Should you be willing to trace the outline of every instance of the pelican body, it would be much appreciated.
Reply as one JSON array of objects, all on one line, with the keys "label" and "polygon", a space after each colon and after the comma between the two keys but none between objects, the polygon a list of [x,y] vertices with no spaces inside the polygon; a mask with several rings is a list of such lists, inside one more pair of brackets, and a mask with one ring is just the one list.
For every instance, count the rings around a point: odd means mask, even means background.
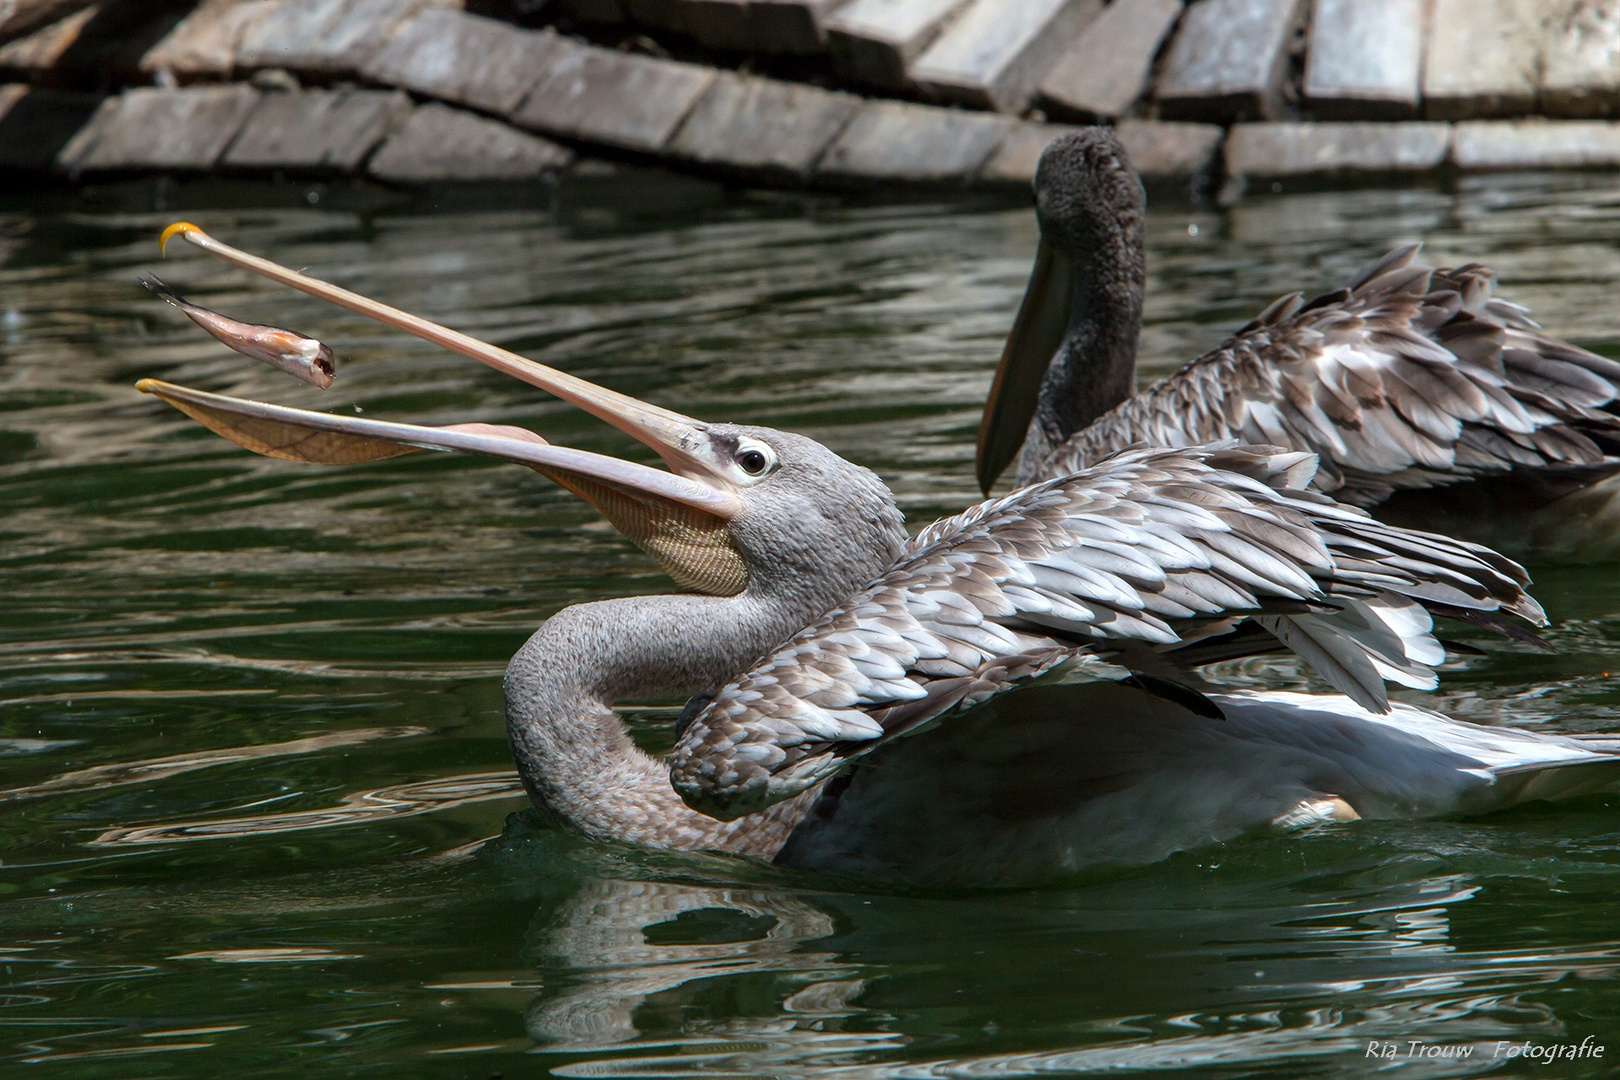
[{"label": "pelican body", "polygon": [[[574,605],[550,617],[514,656],[505,676],[507,729],[519,771],[537,808],[592,838],[671,849],[727,852],[797,866],[909,881],[977,885],[1031,883],[1101,862],[1138,863],[1259,828],[1381,817],[1439,817],[1588,791],[1620,775],[1620,739],[1536,735],[1459,723],[1387,697],[1386,683],[1430,687],[1444,651],[1431,632],[1437,614],[1538,641],[1514,622],[1543,623],[1521,567],[1481,546],[1387,525],[1310,489],[1316,459],[1304,452],[1236,445],[1132,450],[971,508],[908,537],[890,491],[876,476],[805,437],[761,427],[707,423],[649,405],[248,255],[185,226],[185,239],[225,259],[447,346],[565,398],[657,450],[670,472],[554,445],[524,429],[476,424],[437,428],[286,408],[145,380],[140,385],[227,438],[265,455],[316,464],[367,461],[425,449],[484,454],[532,468],[579,495],[657,560],[685,592]],[[1313,695],[1222,691],[1199,674],[1205,663],[1279,649],[1293,650],[1339,692]],[[659,762],[634,746],[613,706],[628,699],[691,694],[674,754]]]},{"label": "pelican body", "polygon": [[1094,127],[1058,139],[1043,153],[1034,183],[1041,238],[1029,286],[1002,357],[980,430],[977,473],[985,491],[1016,455],[1018,486],[1071,472],[1130,445],[1190,446],[1226,439],[1312,451],[1320,459],[1314,487],[1393,521],[1452,531],[1522,552],[1603,558],[1620,552],[1620,415],[1620,364],[1542,334],[1525,309],[1494,296],[1494,276],[1480,264],[1438,269],[1420,262],[1417,245],[1398,249],[1359,272],[1342,287],[1306,302],[1300,293],[1282,297],[1216,348],[1138,394],[1134,368],[1145,284],[1142,188],[1112,130]]}]

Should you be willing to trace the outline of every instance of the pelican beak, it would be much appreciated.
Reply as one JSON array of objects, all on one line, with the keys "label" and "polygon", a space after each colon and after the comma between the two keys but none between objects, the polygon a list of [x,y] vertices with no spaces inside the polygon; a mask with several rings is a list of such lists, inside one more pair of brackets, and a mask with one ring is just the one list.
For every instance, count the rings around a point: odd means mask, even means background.
[{"label": "pelican beak", "polygon": [[747,566],[725,528],[742,508],[731,488],[582,450],[554,446],[533,432],[511,426],[476,424],[431,427],[328,414],[216,395],[152,379],[137,382],[139,391],[156,395],[216,433],[256,453],[287,460],[327,464],[369,462],[427,449],[487,455],[533,468],[594,506],[622,533],[653,556],[681,587],[714,595],[735,595],[747,587]]},{"label": "pelican beak", "polygon": [[229,263],[439,345],[533,385],[601,419],[655,450],[675,474],[729,491],[732,481],[703,452],[708,446],[705,423],[619,393],[427,320],[240,250],[215,239],[190,222],[178,222],[166,228],[160,239],[160,251],[175,236]]},{"label": "pelican beak", "polygon": [[986,493],[1021,448],[1038,402],[1041,386],[1052,357],[1062,342],[1070,321],[1074,281],[1073,262],[1043,237],[1039,243],[1030,280],[999,363],[981,422],[976,455],[976,470],[981,489]]}]

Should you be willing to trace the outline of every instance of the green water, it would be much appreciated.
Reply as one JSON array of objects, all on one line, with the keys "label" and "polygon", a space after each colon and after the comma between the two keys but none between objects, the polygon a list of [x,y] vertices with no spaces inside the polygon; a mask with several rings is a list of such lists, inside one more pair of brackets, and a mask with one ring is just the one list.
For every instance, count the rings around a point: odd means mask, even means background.
[{"label": "green water", "polygon": [[[1368,1075],[1370,1041],[1395,1045],[1399,1075],[1605,1075],[1620,1055],[1620,798],[1598,798],[1462,823],[1369,823],[1252,839],[1030,892],[916,893],[806,877],[725,859],[660,855],[582,842],[528,815],[505,748],[499,680],[506,659],[540,620],[567,603],[665,588],[649,561],[573,500],[528,471],[438,454],[328,470],[249,456],[132,389],[146,375],[239,395],[407,421],[522,423],[570,445],[646,458],[623,437],[487,370],[176,247],[160,262],[156,233],[185,216],[224,239],[684,413],[801,430],[882,474],[916,525],[969,503],[976,414],[1034,248],[1031,215],[1017,204],[971,201],[887,204],[734,192],[671,178],[595,177],[552,191],[414,200],[357,190],[143,186],[0,200],[0,1061],[35,1076],[987,1076],[1171,1071],[1204,1077]],[[1459,189],[1263,194],[1226,211],[1159,198],[1150,220],[1149,375],[1198,353],[1283,291],[1331,285],[1395,242],[1426,237],[1437,261],[1485,259],[1556,334],[1620,355],[1620,179],[1528,177],[1471,182]],[[1479,721],[1561,731],[1620,729],[1620,589],[1613,567],[1536,568],[1557,656],[1500,645],[1448,669],[1437,706]],[[212,308],[317,334],[338,350],[340,380],[327,395],[226,351],[133,283],[144,269]],[[1499,1042],[1565,1045],[1590,1035],[1606,1057],[1546,1067],[1493,1056]],[[645,746],[666,748],[673,709],[653,702],[630,713]],[[1258,685],[1294,685],[1292,672],[1255,666],[1231,674]],[[1411,1041],[1472,1052],[1468,1059],[1407,1057]]]}]

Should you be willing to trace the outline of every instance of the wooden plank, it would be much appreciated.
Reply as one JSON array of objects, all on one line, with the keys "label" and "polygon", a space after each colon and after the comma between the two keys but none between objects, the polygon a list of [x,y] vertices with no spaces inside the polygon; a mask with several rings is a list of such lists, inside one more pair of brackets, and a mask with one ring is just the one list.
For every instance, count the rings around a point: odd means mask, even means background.
[{"label": "wooden plank", "polygon": [[102,99],[95,95],[36,89],[19,84],[0,86],[0,171],[46,172],[54,168],[59,153],[92,116]]},{"label": "wooden plank", "polygon": [[261,96],[249,86],[234,85],[176,90],[137,88],[103,102],[83,129],[65,146],[58,159],[61,167],[74,174],[91,171],[149,169],[198,171],[212,169]]},{"label": "wooden plank", "polygon": [[1073,126],[1020,121],[1009,132],[978,172],[976,179],[982,185],[1030,187],[1040,155],[1051,142],[1065,134],[1079,130]]},{"label": "wooden plank", "polygon": [[97,14],[98,9],[92,7],[83,9],[56,22],[10,41],[0,48],[0,78],[35,81],[54,69],[58,63],[80,40],[85,27]]},{"label": "wooden plank", "polygon": [[943,26],[963,7],[968,0],[852,0],[829,16],[825,23],[834,72],[850,82],[895,90],[907,84],[906,66],[937,38]]},{"label": "wooden plank", "polygon": [[310,90],[301,92],[264,94],[223,157],[222,164],[231,168],[355,172],[372,150],[410,115],[410,99],[400,91],[352,90]]},{"label": "wooden plank", "polygon": [[279,0],[206,0],[142,57],[139,64],[140,70],[150,74],[164,70],[178,77],[227,77],[234,71],[237,50],[247,31],[260,19],[266,16]]},{"label": "wooden plank", "polygon": [[247,30],[237,51],[237,65],[247,68],[280,67],[299,72],[327,75],[356,74],[410,18],[419,12],[430,0],[285,0]]},{"label": "wooden plank", "polygon": [[859,97],[792,83],[721,72],[687,117],[667,148],[669,153],[703,163],[743,171],[808,176],[819,158],[863,104]]},{"label": "wooden plank", "polygon": [[1002,116],[904,103],[868,100],[817,165],[817,176],[835,180],[882,180],[930,183],[964,182],[972,178],[1017,123]]},{"label": "wooden plank", "polygon": [[1182,0],[1115,0],[1072,42],[1040,84],[1039,106],[1050,116],[1085,121],[1108,119],[1122,115],[1146,92],[1154,58],[1183,11]]},{"label": "wooden plank", "polygon": [[1174,37],[1157,88],[1161,117],[1229,122],[1277,116],[1283,111],[1282,87],[1288,59],[1288,47],[1302,7],[1302,0],[1199,0],[1189,6]]},{"label": "wooden plank", "polygon": [[1439,168],[1446,160],[1452,141],[1451,124],[1432,122],[1327,122],[1319,123],[1256,123],[1235,125],[1228,134],[1225,151],[1226,171],[1231,175],[1277,177],[1312,174],[1335,174],[1425,171]]},{"label": "wooden plank", "polygon": [[554,59],[549,69],[512,115],[515,123],[538,131],[645,152],[660,151],[715,76],[713,68],[569,44]]},{"label": "wooden plank", "polygon": [[39,71],[39,76],[61,86],[119,86],[144,82],[139,67],[141,56],[178,25],[184,12],[177,4],[144,0],[109,0],[40,31],[25,41],[12,42],[8,49],[41,42],[52,56],[36,55],[35,64],[50,64]]},{"label": "wooden plank", "polygon": [[570,165],[574,154],[558,144],[493,120],[435,103],[418,106],[403,126],[391,135],[370,159],[366,170],[373,176],[386,182],[414,184],[444,182],[536,180]]},{"label": "wooden plank", "polygon": [[1209,172],[1217,157],[1225,132],[1219,125],[1185,122],[1121,120],[1115,128],[1133,166],[1145,180],[1183,180],[1202,176]]},{"label": "wooden plank", "polygon": [[[1133,167],[1145,181],[1189,180],[1207,174],[1213,164],[1224,133],[1221,126],[1197,123],[1125,120],[1116,129]],[[979,172],[979,183],[1029,188],[1042,152],[1055,138],[1080,129],[1069,125],[1022,122],[1008,136]]]},{"label": "wooden plank", "polygon": [[1457,124],[1451,160],[1459,168],[1472,171],[1483,170],[1620,167],[1620,123],[1599,121],[1551,121],[1533,119],[1513,121],[1472,121]]},{"label": "wooden plank", "polygon": [[1620,117],[1620,4],[1610,0],[1605,3],[1579,3],[1572,9],[1552,10],[1542,49],[1540,101],[1543,113],[1560,117]]},{"label": "wooden plank", "polygon": [[505,115],[516,108],[564,47],[554,31],[528,31],[500,21],[434,7],[422,13],[361,68],[364,76],[372,81],[407,89],[416,93]]},{"label": "wooden plank", "polygon": [[1327,119],[1404,119],[1418,115],[1424,28],[1429,0],[1316,0],[1312,13],[1303,90],[1315,116]]},{"label": "wooden plank", "polygon": [[1010,6],[1003,0],[975,0],[940,34],[939,38],[910,65],[908,75],[925,93],[950,101],[1015,113],[1026,108],[1041,80],[1069,42],[1101,12],[1101,0],[1026,0]]},{"label": "wooden plank", "polygon": [[1537,89],[1541,25],[1548,4],[1562,0],[1433,0],[1424,71],[1424,113],[1428,118],[1445,119],[1522,114],[1533,110]]},{"label": "wooden plank", "polygon": [[0,43],[8,42],[63,19],[91,5],[95,0],[0,0]]}]

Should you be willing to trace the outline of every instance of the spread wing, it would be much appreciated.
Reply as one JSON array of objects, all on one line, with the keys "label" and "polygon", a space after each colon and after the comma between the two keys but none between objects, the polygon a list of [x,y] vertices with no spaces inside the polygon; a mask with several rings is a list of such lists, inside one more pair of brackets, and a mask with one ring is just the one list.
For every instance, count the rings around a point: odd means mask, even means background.
[{"label": "spread wing", "polygon": [[1620,464],[1620,418],[1611,412],[1620,393],[1620,364],[1543,335],[1523,308],[1494,297],[1494,276],[1479,264],[1435,270],[1417,261],[1417,245],[1397,250],[1366,269],[1344,288],[1303,305],[1297,294],[1278,301],[1221,346],[1104,415],[1059,447],[1021,484],[1071,472],[1129,445],[1186,446],[1227,439],[1312,451],[1322,458],[1315,486],[1355,505],[1375,506],[1399,489],[1434,487],[1522,469]]},{"label": "spread wing", "polygon": [[1070,661],[1106,677],[1161,677],[1201,661],[1198,650],[1250,615],[1342,691],[1374,711],[1387,711],[1384,680],[1431,687],[1443,651],[1430,633],[1430,611],[1496,624],[1502,610],[1543,622],[1521,567],[1482,547],[1383,524],[1303,487],[1312,476],[1312,456],[1265,447],[1229,446],[1126,451],[1092,468],[993,499],[926,529],[891,571],[768,655],[694,717],[670,758],[672,782],[691,806],[716,817],[734,818],[800,793],[858,755]]}]

